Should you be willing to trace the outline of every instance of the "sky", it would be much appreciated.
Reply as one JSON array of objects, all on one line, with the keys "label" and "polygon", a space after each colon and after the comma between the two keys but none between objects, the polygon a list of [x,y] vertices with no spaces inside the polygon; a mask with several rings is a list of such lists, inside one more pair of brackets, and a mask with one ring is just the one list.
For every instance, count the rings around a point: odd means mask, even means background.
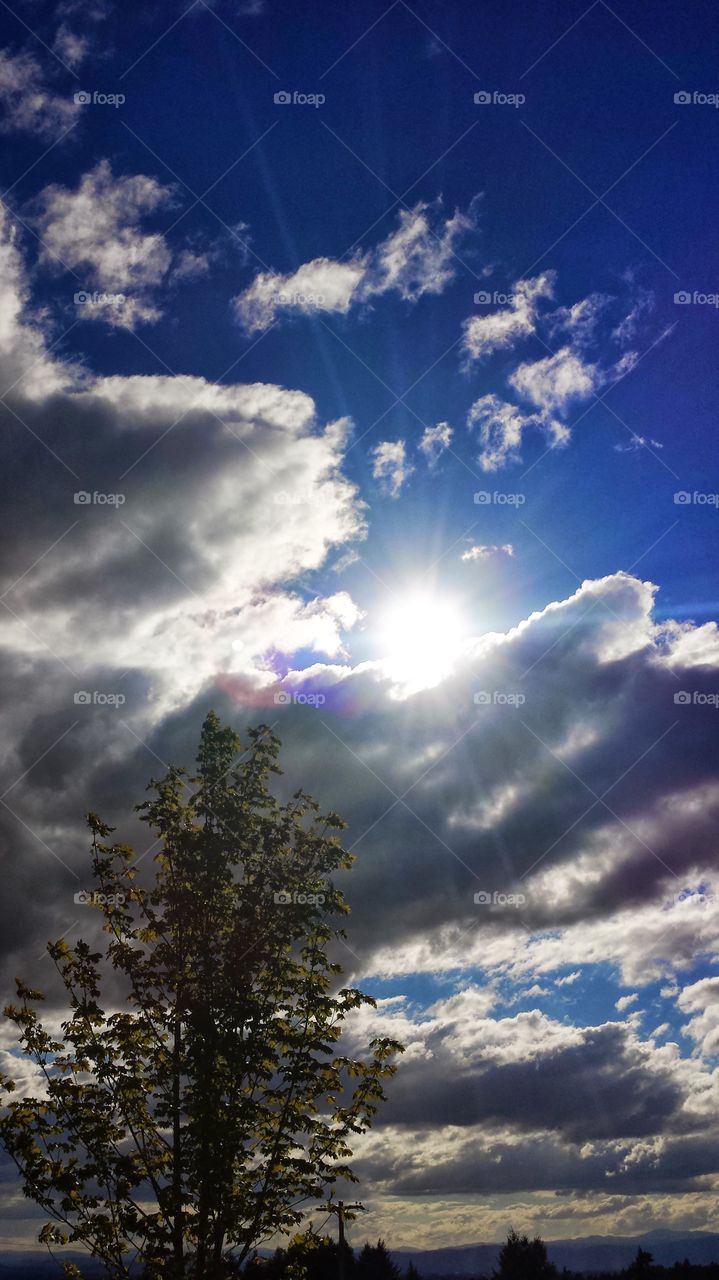
[{"label": "sky", "polygon": [[[355,1152],[367,1233],[403,1248],[499,1240],[510,1225],[551,1238],[716,1228],[719,1119],[716,857],[719,592],[715,577],[719,482],[715,449],[719,328],[716,9],[709,1],[558,0],[507,7],[502,0],[293,5],[287,0],[220,0],[127,7],[110,0],[3,3],[0,15],[0,272],[2,840],[1,985],[8,996],[16,972],[52,990],[44,940],[91,933],[84,813],[92,807],[147,855],[132,809],[150,775],[193,760],[201,721],[211,706],[240,732],[265,721],[282,737],[285,790],[302,786],[345,817],[356,864],[344,887],[353,910],[343,959],[348,976],[378,998],[351,1034],[391,1033],[408,1046],[385,1109]],[[26,1248],[38,1225],[7,1165],[0,1183],[5,1243]],[[0,1063],[18,1066],[6,1028]]]}]

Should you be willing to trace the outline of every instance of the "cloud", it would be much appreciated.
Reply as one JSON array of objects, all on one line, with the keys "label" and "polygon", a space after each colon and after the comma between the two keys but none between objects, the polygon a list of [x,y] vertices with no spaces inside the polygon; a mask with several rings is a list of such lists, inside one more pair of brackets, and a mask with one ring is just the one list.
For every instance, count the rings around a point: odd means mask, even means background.
[{"label": "cloud", "polygon": [[438,294],[453,280],[459,264],[456,255],[461,239],[477,225],[473,205],[466,214],[459,211],[443,222],[436,207],[420,202],[412,210],[400,210],[398,227],[372,250],[355,254],[345,262],[321,256],[286,274],[268,270],[258,273],[247,288],[233,299],[233,309],[236,317],[247,333],[263,332],[279,318],[291,314],[311,315],[324,313],[347,314],[351,307],[392,292],[405,301],[414,303],[425,294]]},{"label": "cloud", "polygon": [[547,317],[549,333],[553,335],[563,332],[569,336],[574,347],[581,348],[591,345],[595,339],[598,323],[613,300],[606,295],[595,292],[567,307],[561,307]]},{"label": "cloud", "polygon": [[71,30],[66,24],[62,23],[57,31],[53,45],[53,49],[64,63],[74,70],[84,61],[88,53],[90,42],[86,36],[81,36]]},{"label": "cloud", "polygon": [[426,427],[421,438],[418,446],[427,458],[430,468],[434,467],[441,456],[450,446],[453,435],[453,430],[447,422],[441,422],[433,426]]},{"label": "cloud", "polygon": [[621,997],[615,1002],[615,1007],[619,1012],[623,1012],[634,1004],[639,1000],[639,995],[637,992]]},{"label": "cloud", "polygon": [[[468,419],[470,427],[480,425],[482,448],[478,461],[487,470],[494,470],[521,459],[522,436],[530,428],[543,432],[549,449],[569,443],[572,430],[563,420],[576,405],[598,395],[602,388],[626,375],[638,361],[637,352],[629,350],[612,362],[603,355],[590,358],[589,350],[599,347],[602,336],[623,346],[638,330],[640,321],[651,306],[641,294],[633,300],[632,309],[617,328],[606,334],[608,314],[617,300],[596,292],[570,305],[542,314],[538,306],[540,299],[554,296],[556,273],[548,272],[533,279],[517,282],[502,308],[486,315],[472,317],[465,322],[463,344],[469,363],[499,348],[513,348],[520,339],[535,334],[546,348],[545,337],[564,339],[560,348],[537,360],[523,361],[508,375],[508,384],[530,410],[508,403],[495,394],[483,395],[471,407]],[[650,442],[636,434],[629,445],[616,447],[621,451],[642,447]]]},{"label": "cloud", "polygon": [[581,356],[569,346],[565,346],[556,353],[537,361],[522,363],[509,378],[510,385],[524,398],[545,414],[564,413],[574,401],[588,398],[601,386],[603,379],[596,365],[585,362]]},{"label": "cloud", "polygon": [[[569,1020],[574,980],[617,969],[624,990],[659,982],[678,1002],[696,1047],[715,1045],[715,988],[696,980],[696,957],[718,958],[719,906],[712,882],[719,801],[715,712],[710,705],[674,703],[677,689],[714,692],[719,678],[718,628],[656,619],[654,585],[622,572],[588,581],[504,630],[473,636],[437,687],[409,694],[371,656],[354,668],[345,648],[361,612],[347,591],[320,591],[319,576],[363,538],[366,512],[342,467],[350,423],[321,421],[310,396],[272,384],[214,384],[199,376],[99,376],[50,352],[28,305],[27,273],[6,218],[0,251],[0,367],[9,410],[3,413],[0,524],[2,659],[6,791],[0,817],[7,867],[2,913],[3,971],[42,981],[42,940],[71,928],[91,934],[94,921],[78,921],[73,896],[89,864],[80,816],[91,805],[144,853],[130,804],[165,763],[192,764],[199,720],[211,704],[239,729],[266,718],[284,740],[282,794],[302,785],[345,816],[358,862],[349,880],[353,977],[394,977],[393,996],[407,974],[425,974],[428,1001],[397,1000],[365,1014],[410,1046],[378,1130],[361,1150],[371,1188],[400,1196],[572,1192],[693,1196],[716,1169],[717,1080],[699,1057],[683,1057],[678,1044],[643,1040],[633,1018],[587,1026]],[[407,479],[407,450],[403,440],[380,442],[372,458],[390,492]],[[285,690],[321,692],[324,710],[274,701],[281,682]],[[74,702],[78,689],[124,696],[122,707]],[[559,1011],[524,1007],[556,984]],[[33,477],[32,492],[17,490],[16,468]]]},{"label": "cloud", "polygon": [[555,985],[558,987],[573,985],[581,976],[581,970],[576,970],[564,976],[555,977]]},{"label": "cloud", "polygon": [[406,453],[406,445],[404,441],[382,441],[371,450],[371,455],[373,459],[372,474],[375,479],[379,480],[386,492],[393,498],[398,497],[404,484],[412,473],[414,469],[407,460]]},{"label": "cloud", "polygon": [[478,561],[506,556],[511,558],[514,554],[514,548],[512,544],[505,544],[501,545],[474,545],[465,550],[460,557],[461,561],[466,562]]},{"label": "cloud", "polygon": [[270,327],[279,315],[292,312],[308,315],[324,312],[346,314],[358,290],[366,269],[361,261],[343,263],[324,258],[318,258],[283,276],[270,272],[263,272],[256,276],[251,286],[233,300],[235,312],[243,327],[250,334],[263,331]]},{"label": "cloud", "polygon": [[38,60],[30,53],[21,51],[15,54],[4,48],[0,53],[0,130],[7,133],[14,132],[27,133],[54,140],[70,129],[77,119],[80,109],[69,94],[60,94],[50,87]]},{"label": "cloud", "polygon": [[612,337],[622,346],[634,341],[640,330],[643,320],[655,307],[655,297],[654,292],[639,286],[629,310],[622,319],[612,333]]},{"label": "cloud", "polygon": [[[77,686],[85,688],[90,668],[141,668],[158,706],[192,696],[222,666],[268,685],[277,677],[252,660],[272,646],[286,654],[315,644],[325,656],[342,653],[340,634],[360,616],[344,592],[305,601],[283,585],[323,564],[334,548],[345,548],[365,534],[362,507],[340,468],[349,422],[318,424],[312,399],[302,393],[267,384],[213,384],[197,376],[94,377],[81,368],[63,364],[47,354],[41,333],[22,316],[26,302],[23,263],[6,221],[2,250],[0,365],[4,384],[16,384],[7,395],[6,444],[36,482],[37,515],[32,520],[18,491],[6,494],[3,575],[6,585],[4,631],[7,656],[63,664]],[[128,269],[124,244],[118,259],[97,269],[119,280]],[[57,537],[63,542],[61,556],[46,554]]]},{"label": "cloud", "polygon": [[467,422],[470,429],[478,429],[481,447],[478,459],[481,466],[488,471],[497,470],[511,462],[520,460],[524,433],[531,428],[544,433],[549,448],[560,447],[568,442],[570,433],[567,427],[551,414],[527,413],[493,394],[481,396],[473,403],[468,413]]},{"label": "cloud", "polygon": [[613,1022],[584,1026],[570,1025],[536,1009],[509,1016],[494,1013],[492,992],[470,985],[456,995],[442,999],[419,1015],[405,1008],[385,1008],[362,1015],[356,1033],[396,1035],[410,1046],[373,1134],[362,1144],[358,1173],[391,1195],[498,1195],[523,1191],[645,1193],[699,1190],[706,1175],[716,1171],[716,1118],[708,1108],[716,1098],[716,1080],[699,1064],[679,1059],[674,1045],[658,1047],[653,1039],[643,1040],[633,1022]]},{"label": "cloud", "polygon": [[458,211],[443,223],[436,217],[436,210],[425,203],[418,203],[412,210],[400,210],[398,229],[377,246],[369,268],[369,296],[395,290],[403,300],[415,302],[425,294],[439,294],[455,277],[459,263],[456,255],[461,238],[476,227],[476,212],[473,203],[466,214]]},{"label": "cloud", "polygon": [[210,259],[186,249],[179,254],[173,264],[173,253],[162,233],[143,231],[142,220],[172,205],[174,190],[148,175],[114,176],[108,161],[104,160],[83,176],[74,190],[56,184],[46,187],[34,203],[34,219],[41,237],[40,262],[44,266],[73,272],[88,300],[77,310],[79,318],[103,322],[113,327],[130,328],[156,321],[162,314],[157,302],[157,288],[174,280],[194,277],[207,271]]},{"label": "cloud", "polygon": [[719,1052],[719,976],[712,976],[698,981],[683,988],[676,999],[677,1006],[683,1013],[693,1015],[683,1029],[684,1033],[692,1038],[696,1043],[698,1051],[706,1057],[716,1056]]},{"label": "cloud", "polygon": [[[553,297],[556,274],[550,271],[532,279],[517,281],[508,295],[506,304],[494,312],[471,317],[463,323],[463,350],[470,361],[478,360],[499,349],[514,347],[519,340],[533,334],[535,330],[540,300]],[[490,294],[484,292],[477,296],[490,301]]]},{"label": "cloud", "polygon": [[616,451],[622,453],[637,452],[645,448],[658,449],[662,449],[663,445],[655,439],[632,433],[628,442],[618,442],[613,446]]}]

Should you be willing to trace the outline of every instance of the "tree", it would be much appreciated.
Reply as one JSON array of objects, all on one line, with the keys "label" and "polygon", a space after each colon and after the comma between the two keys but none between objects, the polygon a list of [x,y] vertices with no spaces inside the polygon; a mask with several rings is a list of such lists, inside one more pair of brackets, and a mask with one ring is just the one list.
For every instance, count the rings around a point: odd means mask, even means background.
[{"label": "tree", "polygon": [[375,1247],[366,1242],[357,1261],[355,1269],[356,1280],[399,1280],[400,1274],[399,1268],[393,1263],[384,1241],[380,1239]]},{"label": "tree", "polygon": [[[272,1259],[263,1259],[255,1255],[244,1269],[243,1280],[291,1280],[300,1274],[304,1280],[337,1280],[339,1267],[340,1245],[328,1236],[319,1236],[311,1231],[296,1236],[286,1249],[277,1249]],[[345,1275],[353,1277],[353,1252],[345,1243],[344,1250]]]},{"label": "tree", "polygon": [[632,1276],[646,1276],[650,1270],[653,1260],[653,1256],[650,1252],[638,1247],[636,1255],[628,1269],[628,1274]]},{"label": "tree", "polygon": [[[47,945],[70,1004],[59,1040],[44,1027],[35,1008],[44,995],[17,980],[18,1002],[4,1011],[17,1027],[22,1048],[44,1074],[45,1096],[11,1100],[0,1134],[22,1176],[25,1192],[49,1214],[39,1238],[48,1244],[79,1243],[104,1262],[111,1277],[128,1277],[133,1256],[143,1263],[147,1280],[210,1280],[235,1274],[260,1241],[300,1224],[307,1201],[321,1198],[339,1177],[352,1180],[350,1139],[370,1124],[401,1046],[388,1039],[373,1040],[365,1057],[348,1058],[337,1043],[348,1015],[373,1000],[354,988],[337,989],[341,967],[327,955],[347,906],[329,877],[352,862],[335,833],[344,825],[335,813],[324,814],[302,790],[282,805],[269,790],[271,775],[278,773],[279,740],[264,727],[251,731],[248,750],[239,762],[240,740],[210,712],[203,726],[196,778],[173,766],[165,778],[149,783],[151,798],[137,807],[160,841],[152,883],[143,887],[132,848],[108,841],[112,829],[90,813],[95,897],[107,938],[102,953],[81,940],[71,949],[64,940]],[[109,1004],[101,994],[110,976],[115,988]]]},{"label": "tree", "polygon": [[512,1228],[498,1256],[499,1270],[494,1274],[500,1280],[546,1280],[557,1275],[555,1266],[549,1262],[545,1243],[538,1236],[531,1240],[525,1235],[521,1236]]}]

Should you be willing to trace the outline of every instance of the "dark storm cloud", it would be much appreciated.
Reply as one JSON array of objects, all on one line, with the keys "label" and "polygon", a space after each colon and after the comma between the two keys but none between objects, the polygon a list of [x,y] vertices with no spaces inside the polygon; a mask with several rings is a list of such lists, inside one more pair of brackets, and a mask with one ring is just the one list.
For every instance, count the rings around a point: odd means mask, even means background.
[{"label": "dark storm cloud", "polygon": [[383,1164],[381,1157],[362,1165],[362,1176],[371,1177],[396,1195],[500,1194],[513,1192],[562,1191],[619,1193],[631,1195],[678,1194],[707,1189],[706,1177],[717,1172],[716,1141],[705,1137],[672,1143],[660,1161],[618,1170],[617,1152],[606,1149],[582,1154],[578,1147],[563,1145],[551,1136],[535,1133],[525,1142],[485,1141],[481,1133],[450,1160],[433,1160],[417,1171],[404,1172],[402,1156]]}]

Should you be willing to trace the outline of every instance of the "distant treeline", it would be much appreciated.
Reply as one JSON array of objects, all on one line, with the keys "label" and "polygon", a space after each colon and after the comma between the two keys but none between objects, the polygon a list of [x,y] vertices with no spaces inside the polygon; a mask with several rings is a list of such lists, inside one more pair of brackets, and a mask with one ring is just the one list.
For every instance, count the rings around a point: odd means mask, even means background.
[{"label": "distant treeline", "polygon": [[293,1280],[300,1275],[305,1280],[623,1280],[719,1280],[719,1263],[700,1265],[679,1260],[671,1267],[654,1266],[652,1254],[640,1247],[630,1266],[620,1271],[577,1272],[558,1268],[549,1260],[544,1242],[538,1236],[533,1240],[511,1231],[505,1244],[499,1249],[496,1267],[489,1275],[473,1273],[462,1275],[421,1275],[412,1263],[404,1272],[393,1260],[384,1242],[380,1240],[373,1246],[367,1243],[357,1254],[345,1244],[342,1254],[338,1244],[327,1238],[305,1237],[296,1241],[286,1249],[278,1249],[271,1258],[255,1257],[244,1269],[245,1280]]}]

